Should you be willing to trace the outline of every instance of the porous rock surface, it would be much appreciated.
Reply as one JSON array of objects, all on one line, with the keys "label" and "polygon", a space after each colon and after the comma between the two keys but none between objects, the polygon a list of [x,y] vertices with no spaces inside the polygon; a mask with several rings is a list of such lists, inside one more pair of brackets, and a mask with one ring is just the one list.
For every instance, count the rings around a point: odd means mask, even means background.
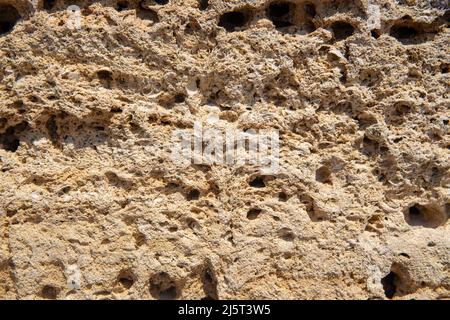
[{"label": "porous rock surface", "polygon": [[[444,299],[450,297],[449,152],[449,8],[446,0],[239,0],[130,0],[124,1],[0,0],[0,299],[320,299]],[[177,129],[191,129],[195,121],[203,121],[213,112],[221,129],[278,129],[280,136],[280,169],[276,174],[266,175],[253,165],[199,164],[184,166],[171,160],[172,134]],[[79,17],[80,28],[71,28],[68,20]]]}]

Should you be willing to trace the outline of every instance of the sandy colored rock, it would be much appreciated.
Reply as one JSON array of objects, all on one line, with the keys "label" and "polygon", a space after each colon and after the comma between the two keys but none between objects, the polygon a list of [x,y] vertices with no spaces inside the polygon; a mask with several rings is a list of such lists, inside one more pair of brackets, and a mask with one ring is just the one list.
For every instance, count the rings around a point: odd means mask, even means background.
[{"label": "sandy colored rock", "polygon": [[[102,0],[0,0],[0,299],[450,299],[449,100],[449,6],[446,0],[295,0],[283,1],[253,0]],[[199,121],[220,130],[279,130],[280,166],[275,174],[267,174],[253,164],[200,163],[187,165],[171,160],[176,130],[192,130]]]}]

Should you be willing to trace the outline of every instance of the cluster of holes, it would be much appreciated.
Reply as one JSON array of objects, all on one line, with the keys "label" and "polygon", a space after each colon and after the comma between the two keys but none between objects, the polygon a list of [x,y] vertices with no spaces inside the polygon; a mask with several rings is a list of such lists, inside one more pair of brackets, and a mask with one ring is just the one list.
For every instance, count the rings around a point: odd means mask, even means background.
[{"label": "cluster of holes", "polygon": [[[87,121],[83,121],[75,116],[65,112],[61,112],[56,114],[49,114],[44,111],[36,121],[36,126],[46,130],[48,139],[52,142],[53,146],[57,148],[62,148],[64,143],[73,143],[78,147],[91,147],[95,149],[97,145],[104,143],[107,138],[106,132],[109,120],[109,114],[103,114],[103,112],[95,111],[97,112],[92,112],[86,117]],[[76,139],[74,138],[79,137],[78,132],[83,130],[88,134]]]},{"label": "cluster of holes", "polygon": [[[298,21],[297,5],[295,3],[288,1],[273,1],[266,7],[265,12],[266,17],[270,20],[277,29],[284,29],[296,25]],[[240,30],[247,25],[254,15],[251,9],[244,8],[242,9],[238,9],[222,14],[219,19],[219,26],[224,28],[229,32]],[[307,3],[303,5],[304,26],[308,32],[314,31],[315,27],[311,20],[316,14],[316,7],[311,3]]]},{"label": "cluster of holes", "polygon": [[6,34],[12,30],[16,24],[21,18],[21,17],[18,11],[14,6],[7,4],[1,4],[0,7],[0,35]]},{"label": "cluster of holes", "polygon": [[[266,7],[265,12],[268,19],[270,19],[276,28],[280,29],[292,26],[296,24],[298,14],[296,9],[298,5],[289,1],[273,1]],[[421,35],[425,34],[421,25],[413,21],[410,16],[405,16],[390,28],[389,34],[404,44],[411,44],[419,42]],[[246,26],[254,15],[251,9],[247,8],[243,8],[224,13],[220,16],[218,25],[224,28],[229,32],[237,31]],[[11,31],[15,24],[21,17],[17,9],[10,5],[0,5],[0,35]],[[155,5],[165,5],[169,3],[169,0],[141,0],[136,10],[137,16],[143,19],[158,22],[159,18],[157,12],[148,7]],[[330,26],[335,40],[340,41],[345,39],[354,34],[355,28],[352,24],[344,21],[335,21]],[[303,5],[303,10],[301,15],[304,19],[304,26],[308,32],[314,31],[315,27],[311,19],[316,16],[316,9],[314,4],[308,2]],[[116,2],[116,10],[122,11],[131,9],[130,1],[125,0],[120,0]],[[56,0],[43,0],[43,8],[48,11],[53,9],[56,5]],[[209,6],[209,0],[198,0],[198,8],[202,11],[207,10]],[[374,38],[378,38],[381,34],[380,30],[375,29],[370,32]]]},{"label": "cluster of holes", "polygon": [[140,19],[145,20],[149,20],[155,22],[159,22],[159,18],[157,12],[149,7],[156,4],[160,5],[164,5],[168,3],[168,0],[144,0],[139,2],[136,8],[132,5],[131,5],[129,1],[125,0],[120,0],[116,2],[116,11],[120,12],[128,10],[135,9],[137,15]]},{"label": "cluster of holes", "polygon": [[374,70],[362,70],[360,73],[361,84],[368,87],[372,87],[377,84],[377,83],[381,81],[379,72],[378,72]]}]

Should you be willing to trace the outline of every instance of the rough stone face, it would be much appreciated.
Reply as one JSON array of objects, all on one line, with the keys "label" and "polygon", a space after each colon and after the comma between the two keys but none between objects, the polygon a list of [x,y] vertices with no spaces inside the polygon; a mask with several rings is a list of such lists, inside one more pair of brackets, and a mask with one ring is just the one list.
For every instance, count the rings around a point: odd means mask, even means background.
[{"label": "rough stone face", "polygon": [[[348,299],[421,299],[450,298],[449,104],[449,8],[446,0],[274,0],[119,0],[89,1],[41,0],[0,0],[0,299]],[[221,129],[278,129],[280,137],[280,169],[276,174],[266,175],[255,165],[200,164],[182,165],[171,160],[174,131],[193,128],[195,122],[206,122],[211,113],[218,116],[214,124]]]}]

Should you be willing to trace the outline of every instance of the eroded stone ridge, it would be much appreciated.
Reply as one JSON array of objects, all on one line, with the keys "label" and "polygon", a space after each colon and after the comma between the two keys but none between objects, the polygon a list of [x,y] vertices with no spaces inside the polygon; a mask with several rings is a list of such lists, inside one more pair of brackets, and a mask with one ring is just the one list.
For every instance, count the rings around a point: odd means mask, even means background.
[{"label": "eroded stone ridge", "polygon": [[[446,0],[229,0],[73,0],[0,0],[0,279],[0,299],[10,299],[393,299],[450,299],[449,164],[449,6]],[[173,131],[193,129],[197,121],[220,130],[276,130],[279,134],[279,171],[268,175],[253,164],[195,163],[185,166],[171,159]]]}]

